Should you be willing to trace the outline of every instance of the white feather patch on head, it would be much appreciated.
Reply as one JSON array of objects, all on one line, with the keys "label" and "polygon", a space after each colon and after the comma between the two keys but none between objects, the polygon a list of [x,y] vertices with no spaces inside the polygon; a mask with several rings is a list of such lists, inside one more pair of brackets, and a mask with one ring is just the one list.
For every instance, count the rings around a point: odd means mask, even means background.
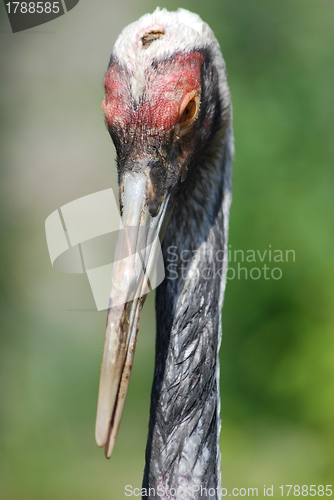
[{"label": "white feather patch on head", "polygon": [[[150,66],[153,60],[159,61],[171,58],[176,52],[185,51],[183,52],[209,48],[219,73],[221,97],[227,97],[228,93],[225,70],[225,64],[221,54],[220,48],[212,30],[198,15],[181,8],[174,12],[170,12],[165,9],[158,8],[151,14],[146,14],[137,21],[123,29],[116,42],[113,51],[114,56],[124,65],[131,74],[131,86],[133,96],[137,102],[144,90],[146,82],[145,75],[145,69]],[[146,46],[142,40],[148,33],[158,31],[164,33]]]}]

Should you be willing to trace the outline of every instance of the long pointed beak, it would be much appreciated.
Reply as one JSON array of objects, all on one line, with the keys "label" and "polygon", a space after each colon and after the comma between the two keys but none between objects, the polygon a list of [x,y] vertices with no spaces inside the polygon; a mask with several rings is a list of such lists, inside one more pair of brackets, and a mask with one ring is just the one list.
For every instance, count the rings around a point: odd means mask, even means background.
[{"label": "long pointed beak", "polygon": [[136,342],[139,320],[142,307],[149,289],[150,279],[153,275],[160,248],[159,234],[166,216],[168,204],[168,197],[164,195],[157,215],[152,217],[147,207],[146,201],[150,180],[144,173],[127,173],[124,178],[122,199],[123,205],[122,223],[123,228],[120,232],[115,252],[111,281],[111,290],[100,379],[96,425],[96,442],[99,447],[105,446],[105,452],[107,459],[111,456],[117,435],[128,389]]}]

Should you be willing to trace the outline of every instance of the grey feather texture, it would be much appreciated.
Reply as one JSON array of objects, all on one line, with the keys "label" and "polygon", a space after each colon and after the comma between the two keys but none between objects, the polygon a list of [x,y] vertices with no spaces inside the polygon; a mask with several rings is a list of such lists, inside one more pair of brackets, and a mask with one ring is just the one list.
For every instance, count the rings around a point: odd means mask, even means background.
[{"label": "grey feather texture", "polygon": [[[221,311],[227,270],[227,239],[229,208],[231,197],[231,149],[219,140],[196,171],[194,182],[177,201],[163,241],[163,252],[167,277],[157,290],[156,304],[157,316],[157,332],[155,373],[152,394],[149,434],[146,456],[146,466],[143,487],[157,489],[158,484],[163,484],[167,488],[184,489],[199,485],[220,490],[220,456],[219,445],[220,423],[219,368],[218,352],[221,340]],[[182,254],[186,260],[192,256],[188,264],[183,261]]]}]

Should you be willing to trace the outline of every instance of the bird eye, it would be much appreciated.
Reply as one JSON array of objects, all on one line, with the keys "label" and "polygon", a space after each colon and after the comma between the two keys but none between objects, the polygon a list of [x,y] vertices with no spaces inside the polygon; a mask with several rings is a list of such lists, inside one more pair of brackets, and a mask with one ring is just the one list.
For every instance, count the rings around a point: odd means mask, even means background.
[{"label": "bird eye", "polygon": [[198,102],[196,95],[189,100],[189,101],[182,113],[179,121],[179,125],[182,127],[187,125],[193,121],[194,121],[198,113],[198,107],[199,109]]}]

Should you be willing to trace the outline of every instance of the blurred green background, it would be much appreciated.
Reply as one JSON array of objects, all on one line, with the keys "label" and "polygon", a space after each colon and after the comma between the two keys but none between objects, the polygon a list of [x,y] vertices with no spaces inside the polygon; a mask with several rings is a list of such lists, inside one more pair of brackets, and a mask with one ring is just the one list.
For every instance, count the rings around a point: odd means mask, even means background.
[{"label": "blurred green background", "polygon": [[[230,223],[230,249],[268,251],[265,260],[241,264],[250,271],[252,267],[280,267],[282,279],[245,279],[245,273],[228,281],[223,312],[223,341],[221,351],[222,432],[221,437],[223,484],[226,488],[257,487],[262,497],[263,485],[274,486],[274,498],[279,498],[281,484],[334,484],[334,268],[333,264],[334,56],[334,5],[332,0],[182,0],[159,2],[170,10],[183,7],[198,13],[213,29],[221,45],[227,65],[233,101],[236,149],[233,202]],[[152,1],[116,0],[80,1],[75,9],[51,23],[12,35],[2,3],[0,8],[1,108],[1,317],[0,498],[5,500],[124,499],[124,485],[141,486],[153,366],[155,325],[153,293],[149,297],[144,309],[128,400],[113,457],[108,462],[94,443],[95,410],[106,313],[96,312],[86,276],[59,274],[51,268],[44,233],[44,222],[48,215],[65,203],[116,184],[113,146],[105,128],[100,104],[103,96],[103,77],[114,42],[123,27],[157,6]],[[295,261],[269,263],[268,248],[295,251]],[[236,270],[238,262],[230,262]]]}]

